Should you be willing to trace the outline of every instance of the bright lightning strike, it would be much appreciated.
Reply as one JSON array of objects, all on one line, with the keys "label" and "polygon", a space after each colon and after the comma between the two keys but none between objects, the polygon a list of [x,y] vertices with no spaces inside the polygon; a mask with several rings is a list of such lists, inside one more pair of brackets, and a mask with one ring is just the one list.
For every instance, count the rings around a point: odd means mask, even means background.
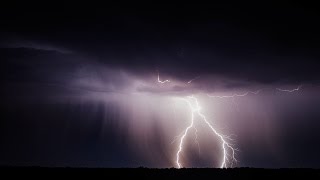
[{"label": "bright lightning strike", "polygon": [[235,153],[236,149],[232,147],[232,145],[226,141],[226,139],[230,139],[230,137],[222,135],[215,129],[201,112],[200,113],[201,108],[197,99],[193,96],[188,96],[187,98],[183,98],[184,102],[185,100],[189,106],[191,110],[191,121],[190,125],[186,128],[180,140],[179,146],[178,150],[176,154],[176,163],[179,169],[180,168],[182,167],[180,160],[180,153],[182,152],[183,148],[183,144],[186,137],[190,129],[194,127],[195,114],[196,115],[198,115],[211,130],[220,140],[223,151],[223,156],[221,162],[220,168],[228,168],[227,163],[230,162],[229,158],[231,158],[231,164],[233,164],[233,162],[237,162],[236,158],[235,157]]},{"label": "bright lightning strike", "polygon": [[[182,98],[188,105],[191,110],[191,121],[188,127],[179,135],[175,137],[171,143],[173,143],[180,138],[178,150],[176,154],[176,164],[178,168],[181,168],[182,166],[180,158],[180,155],[183,150],[185,140],[191,128],[194,128],[195,132],[195,136],[194,140],[198,147],[199,153],[200,155],[200,145],[198,141],[198,137],[197,133],[198,131],[194,125],[195,116],[201,117],[200,118],[220,140],[223,152],[223,156],[221,157],[221,161],[220,168],[232,167],[237,161],[236,157],[235,157],[237,149],[232,146],[227,140],[231,141],[233,140],[230,136],[226,136],[218,132],[211,124],[207,119],[205,115],[200,112],[201,108],[197,98],[193,96],[189,96],[186,98]],[[244,97],[250,94],[257,95],[262,91],[266,89],[265,88],[254,91],[248,91],[241,94],[236,93],[231,95],[215,96],[207,94],[208,97],[215,98],[225,99],[226,98],[232,98],[234,101],[236,97]],[[274,89],[278,91],[291,93],[297,91],[301,89],[302,85],[297,86],[299,87],[292,89],[288,89],[276,88]],[[158,71],[158,83],[166,83],[171,82],[168,80],[160,81],[159,73]],[[193,81],[199,78],[200,76],[194,78],[187,82],[189,85]]]},{"label": "bright lightning strike", "polygon": [[198,151],[200,155],[200,145],[198,141],[198,135],[197,134],[198,130],[194,127],[195,131],[195,139],[194,140],[198,148]]},{"label": "bright lightning strike", "polygon": [[[235,157],[235,151],[238,149],[233,148],[231,144],[226,141],[229,140],[233,140],[228,136],[226,136],[219,133],[217,131],[210,123],[202,113],[200,112],[201,108],[197,99],[193,96],[188,96],[187,98],[183,98],[183,100],[187,102],[191,110],[191,121],[190,125],[186,128],[181,137],[178,150],[176,154],[176,163],[179,169],[183,166],[182,165],[180,161],[180,153],[181,153],[183,149],[183,145],[186,137],[191,128],[194,128],[195,115],[198,115],[211,130],[220,140],[223,151],[223,155],[222,160],[220,167],[221,168],[226,168],[228,167],[227,163],[229,162],[232,166],[234,162],[237,162],[237,159]],[[212,98],[229,98],[244,97],[250,94],[258,95],[260,92],[265,89],[260,89],[256,91],[248,91],[244,93],[240,94],[227,95],[221,96],[213,96],[208,94],[206,95]],[[301,85],[294,89],[288,89],[274,88],[279,91],[291,93],[297,91],[301,89],[302,85]],[[200,147],[198,142],[197,141],[197,129],[195,129],[195,139],[197,143],[199,150],[199,154],[200,152]],[[191,82],[196,78],[194,78],[187,83]],[[176,138],[179,137],[178,135]]]}]

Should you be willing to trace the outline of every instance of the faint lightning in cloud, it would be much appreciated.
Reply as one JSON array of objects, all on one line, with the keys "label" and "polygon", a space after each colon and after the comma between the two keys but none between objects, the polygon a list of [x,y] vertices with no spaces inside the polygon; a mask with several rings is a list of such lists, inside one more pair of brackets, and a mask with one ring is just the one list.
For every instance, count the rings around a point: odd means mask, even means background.
[{"label": "faint lightning in cloud", "polygon": [[299,91],[301,89],[302,85],[299,85],[297,88],[293,89],[286,89],[276,88],[276,90],[284,92],[293,93],[291,92]]},{"label": "faint lightning in cloud", "polygon": [[180,153],[182,152],[183,148],[184,141],[189,131],[194,125],[195,115],[198,115],[203,121],[210,129],[220,140],[223,151],[223,156],[221,162],[220,168],[224,168],[228,167],[227,163],[231,161],[231,165],[233,162],[237,162],[236,158],[235,157],[235,153],[236,149],[232,147],[232,145],[225,140],[230,138],[229,136],[225,136],[219,133],[218,132],[210,123],[205,116],[200,112],[201,108],[197,99],[193,96],[188,96],[187,98],[183,98],[183,100],[187,103],[191,110],[191,122],[189,126],[185,129],[183,135],[180,139],[179,147],[177,152],[176,155],[176,163],[179,169],[180,168],[182,167],[180,160]]},{"label": "faint lightning in cloud", "polygon": [[[256,95],[260,93],[262,91],[268,89],[273,89],[271,88],[263,88],[265,89],[260,89],[256,91],[248,91],[244,93],[240,94],[227,95],[220,96],[216,96],[207,94],[208,97],[213,98],[218,98],[223,99],[232,98],[232,101],[235,106],[237,111],[239,111],[239,107],[235,100],[236,97],[244,97],[250,94]],[[275,88],[275,90],[283,92],[291,93],[297,91],[299,91],[303,85],[299,85],[298,87],[293,89],[289,89]]]},{"label": "faint lightning in cloud", "polygon": [[239,111],[239,108],[237,102],[235,100],[236,97],[244,97],[250,94],[252,94],[256,95],[260,93],[263,89],[258,89],[260,90],[252,91],[248,91],[244,93],[240,94],[236,94],[238,93],[231,95],[215,96],[207,94],[208,97],[213,98],[218,98],[223,99],[228,98],[232,98],[232,101],[237,111]]},{"label": "faint lightning in cloud", "polygon": [[[244,97],[250,94],[252,94],[256,95],[260,93],[262,91],[266,89],[260,89],[256,91],[248,91],[244,93],[240,94],[235,93],[237,94],[230,95],[216,96],[207,94],[208,97],[215,98],[221,98],[219,99],[227,98]],[[297,91],[299,91],[302,87],[304,85],[299,85],[298,87],[293,89],[289,89],[275,88],[278,92],[279,91],[291,93]]]},{"label": "faint lightning in cloud", "polygon": [[170,82],[170,80],[166,80],[162,81],[160,79],[159,71],[158,73],[158,83],[163,83],[161,84],[168,83]]},{"label": "faint lightning in cloud", "polygon": [[201,77],[199,76],[196,77],[192,79],[187,82],[189,84],[193,82],[195,80]]},{"label": "faint lightning in cloud", "polygon": [[249,95],[247,94],[252,94],[256,95],[260,93],[263,89],[260,89],[256,91],[248,91],[242,94],[225,95],[223,96],[213,96],[208,94],[206,95],[212,98],[222,98],[220,99],[224,98],[228,98],[243,97]]}]

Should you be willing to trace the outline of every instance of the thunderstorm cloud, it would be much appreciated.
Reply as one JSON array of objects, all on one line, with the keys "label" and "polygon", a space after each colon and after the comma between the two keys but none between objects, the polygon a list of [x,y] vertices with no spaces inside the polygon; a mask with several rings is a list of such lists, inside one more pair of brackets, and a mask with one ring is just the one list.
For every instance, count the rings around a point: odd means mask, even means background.
[{"label": "thunderstorm cloud", "polygon": [[[316,23],[319,16],[313,9],[307,11],[302,7],[285,7],[285,13],[277,6],[264,6],[259,9],[225,5],[215,7],[187,6],[174,8],[157,6],[150,9],[139,9],[108,7],[94,8],[88,11],[70,12],[68,7],[63,7],[58,14],[56,9],[40,9],[26,13],[19,7],[16,14],[7,7],[0,14],[3,27],[0,33],[1,122],[0,127],[0,165],[80,166],[91,167],[176,167],[176,156],[181,136],[190,123],[193,110],[184,99],[192,96],[198,99],[201,111],[219,132],[227,136],[234,147],[238,149],[236,156],[239,162],[233,166],[268,167],[320,167],[318,153],[320,136],[319,132],[320,80],[319,50],[320,30]],[[187,136],[181,156],[183,167],[220,167],[222,154],[221,143],[205,124],[195,119],[196,129],[192,128]]]}]

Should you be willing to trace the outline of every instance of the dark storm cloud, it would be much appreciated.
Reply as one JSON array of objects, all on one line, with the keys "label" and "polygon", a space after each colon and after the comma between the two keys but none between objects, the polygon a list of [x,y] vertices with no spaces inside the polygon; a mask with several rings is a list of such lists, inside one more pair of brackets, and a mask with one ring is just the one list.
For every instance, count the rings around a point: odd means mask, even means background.
[{"label": "dark storm cloud", "polygon": [[[0,12],[0,53],[1,103],[2,117],[0,123],[0,164],[90,166],[119,167],[128,166],[133,167],[143,165],[154,167],[171,166],[166,153],[167,143],[159,122],[152,120],[157,118],[154,109],[167,107],[168,104],[156,104],[158,99],[152,99],[154,95],[188,95],[199,92],[208,93],[222,92],[226,93],[254,90],[265,87],[269,89],[261,95],[259,103],[248,100],[237,100],[237,105],[250,115],[236,114],[228,111],[228,120],[235,122],[234,133],[239,134],[238,143],[241,149],[240,166],[271,167],[319,167],[318,145],[310,140],[318,141],[319,113],[315,110],[319,106],[317,92],[309,92],[312,86],[304,86],[304,91],[296,94],[286,94],[284,99],[270,88],[301,84],[314,85],[318,83],[320,75],[320,53],[320,29],[317,23],[320,16],[316,7],[297,4],[255,5],[236,4],[208,5],[157,5],[137,8],[109,5],[103,5],[94,7],[80,4],[51,5],[41,7],[19,4],[19,6],[2,6]],[[149,140],[132,145],[130,130],[134,127],[146,126],[151,122],[151,134],[143,134],[143,138]],[[151,115],[147,117],[149,123],[142,121],[136,125],[130,116],[135,117],[131,110],[140,106],[150,108]],[[134,151],[137,147],[151,149],[147,154],[154,157],[155,161],[151,162]],[[127,110],[111,100],[103,99],[108,95],[117,93],[114,97],[129,104]],[[136,92],[151,96],[140,97],[134,101],[128,98],[127,93]],[[156,83],[158,71],[162,80],[169,79],[173,82],[164,85]],[[309,99],[300,104],[300,96]],[[95,101],[86,101],[85,97],[93,97]],[[221,112],[229,110],[230,106],[222,108]],[[137,116],[135,120],[141,120],[146,116]],[[124,125],[120,122],[129,122],[133,124]],[[150,141],[151,137],[155,139],[156,144]],[[186,83],[197,77],[191,84]],[[272,92],[277,95],[269,97]],[[279,134],[271,134],[276,130]],[[219,109],[217,104],[213,109]]]},{"label": "dark storm cloud", "polygon": [[[49,51],[45,46],[43,47],[40,45],[36,47],[0,48],[0,53],[2,58],[1,77],[2,81],[8,88],[3,88],[2,91],[8,93],[19,92],[23,94],[37,93],[46,95],[46,93],[63,93],[72,90],[86,92],[120,92],[132,85],[131,79],[129,79],[124,71],[120,69],[114,69],[107,67],[95,60],[88,58],[79,56],[78,54],[61,52],[56,47],[52,47]],[[40,88],[45,88],[48,89],[44,91]],[[17,86],[16,89],[12,87]],[[26,87],[29,90],[25,90]]]},{"label": "dark storm cloud", "polygon": [[3,31],[10,32],[5,38],[19,38],[25,41],[33,41],[50,45],[59,48],[60,46],[79,54],[88,55],[110,66],[117,66],[139,74],[148,73],[158,70],[173,77],[187,80],[199,75],[208,74],[222,75],[228,77],[261,82],[265,83],[280,82],[298,83],[304,81],[317,81],[319,76],[319,65],[316,60],[320,57],[319,52],[319,28],[314,22],[319,16],[316,11],[294,4],[290,6],[283,6],[261,5],[256,7],[231,5],[224,5],[200,6],[182,5],[177,7],[157,6],[146,8],[133,9],[126,7],[119,8],[111,6],[103,8],[84,7],[80,5],[75,11],[69,11],[69,6],[61,7],[57,10],[44,8],[31,11],[26,14],[22,13],[11,14],[9,10],[2,12],[5,25]]}]

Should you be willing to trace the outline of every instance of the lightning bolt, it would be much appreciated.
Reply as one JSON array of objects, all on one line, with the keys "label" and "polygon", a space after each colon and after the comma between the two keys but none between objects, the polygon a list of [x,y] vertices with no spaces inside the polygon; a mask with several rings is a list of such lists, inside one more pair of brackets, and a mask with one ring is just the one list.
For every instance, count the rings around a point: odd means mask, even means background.
[{"label": "lightning bolt", "polygon": [[258,89],[260,90],[252,91],[248,91],[244,93],[240,94],[236,94],[238,93],[232,95],[216,96],[214,96],[207,94],[208,97],[213,98],[218,98],[222,99],[227,98],[232,98],[232,101],[237,111],[239,111],[239,108],[237,102],[235,100],[236,97],[244,97],[250,94],[252,94],[256,95],[260,93],[263,89]]},{"label": "lightning bolt", "polygon": [[163,83],[161,84],[168,83],[170,82],[170,80],[166,80],[162,81],[160,79],[159,71],[158,73],[158,83]]},{"label": "lightning bolt", "polygon": [[180,168],[182,167],[180,160],[180,153],[182,152],[183,148],[184,141],[190,129],[194,127],[195,115],[198,115],[203,121],[210,129],[220,140],[223,151],[223,156],[221,162],[220,168],[226,168],[227,166],[227,162],[229,162],[229,158],[233,159],[232,160],[232,164],[237,161],[235,157],[235,151],[238,149],[233,148],[231,144],[226,141],[226,139],[230,139],[230,137],[220,134],[210,123],[205,116],[200,112],[201,108],[199,104],[198,99],[193,96],[189,96],[186,98],[182,98],[188,105],[191,110],[191,122],[189,126],[185,129],[183,135],[181,136],[178,150],[176,154],[176,163],[179,169]]},{"label": "lightning bolt", "polygon": [[206,95],[212,98],[222,98],[220,99],[225,98],[229,98],[242,97],[246,96],[250,94],[252,94],[256,95],[260,93],[263,89],[260,89],[256,91],[248,91],[242,94],[236,94],[238,93],[231,95],[217,96],[213,96],[208,94]]},{"label": "lightning bolt", "polygon": [[[235,156],[238,149],[234,148],[232,144],[227,141],[233,141],[233,139],[229,136],[224,135],[218,132],[213,126],[207,119],[205,115],[201,113],[201,108],[198,99],[192,95],[185,98],[180,98],[187,103],[191,111],[191,119],[190,123],[181,134],[175,137],[171,143],[173,143],[180,138],[178,149],[176,153],[176,164],[178,168],[181,168],[182,166],[180,158],[180,155],[183,150],[184,144],[186,137],[190,131],[191,128],[194,128],[195,132],[194,133],[195,137],[194,140],[198,147],[199,155],[200,153],[200,145],[198,141],[198,137],[197,133],[198,131],[194,125],[195,120],[195,116],[198,116],[207,126],[213,133],[213,134],[217,136],[220,141],[222,150],[223,150],[223,154],[221,160],[220,168],[224,168],[231,167],[238,161]],[[207,94],[208,97],[213,98],[218,98],[222,99],[231,98],[234,102],[236,97],[244,97],[250,94],[257,95],[262,91],[266,89],[273,89],[271,88],[262,88],[264,89],[259,89],[255,91],[248,91],[240,94],[236,93],[231,95],[215,96]],[[292,93],[301,89],[303,85],[299,85],[298,87],[293,89],[289,89],[275,88],[275,90],[283,92]],[[160,81],[159,71],[158,73],[158,83],[169,83],[169,80]],[[196,79],[201,76],[198,76],[187,82],[189,84]]]},{"label": "lightning bolt", "polygon": [[192,79],[187,82],[189,84],[193,81],[201,77],[199,76],[196,77]]},{"label": "lightning bolt", "polygon": [[299,85],[297,88],[293,89],[286,89],[276,88],[276,90],[284,92],[293,93],[291,92],[299,91],[303,85]]},{"label": "lightning bolt", "polygon": [[198,135],[197,134],[198,130],[194,127],[195,131],[195,139],[194,140],[197,145],[198,149],[198,153],[200,154],[200,145],[198,139]]},{"label": "lightning bolt", "polygon": [[[179,147],[177,152],[176,155],[176,163],[179,169],[183,166],[182,165],[180,161],[180,155],[183,149],[183,147],[185,139],[191,128],[194,128],[195,115],[199,116],[203,121],[210,129],[220,140],[223,151],[223,155],[221,163],[220,168],[226,168],[228,167],[227,163],[229,162],[231,167],[232,167],[233,163],[238,161],[237,160],[235,156],[237,149],[232,146],[227,140],[233,140],[230,136],[226,136],[222,134],[219,133],[210,123],[207,119],[205,115],[200,112],[201,108],[199,104],[198,99],[193,96],[189,96],[186,98],[182,98],[188,105],[191,110],[191,121],[188,127],[184,130],[180,139]],[[257,95],[257,94],[266,89],[258,89],[260,90],[252,91],[248,91],[241,94],[236,93],[231,95],[215,96],[213,96],[208,94],[206,95],[212,98],[222,98],[220,99],[228,98],[232,98],[234,101],[234,98],[239,97],[244,97],[249,95],[250,94]],[[290,89],[274,88],[279,91],[291,93],[297,91],[301,89],[302,85],[297,86],[299,87],[292,89]],[[197,129],[195,129],[195,140],[197,141],[198,136],[197,135]],[[197,143],[199,150],[199,154],[200,152],[200,147],[198,141]],[[181,136],[177,136],[175,140],[179,137]]]},{"label": "lightning bolt", "polygon": [[[207,94],[208,97],[215,98],[221,98],[219,99],[227,98],[244,97],[250,94],[252,94],[256,95],[260,93],[262,91],[266,89],[258,89],[260,90],[252,91],[248,91],[244,93],[240,94],[234,93],[236,94],[231,95],[215,96]],[[298,87],[293,89],[288,89],[276,88],[274,88],[278,91],[291,93],[297,91],[301,90],[301,89],[303,85],[299,85]],[[270,87],[269,89],[271,89]]]},{"label": "lightning bolt", "polygon": [[[238,104],[235,99],[237,98],[235,97],[244,97],[250,94],[256,95],[260,93],[262,91],[268,89],[273,89],[271,88],[263,88],[265,89],[261,89],[254,91],[248,91],[241,94],[238,94],[236,93],[232,95],[215,96],[207,94],[208,97],[213,98],[219,98],[221,99],[232,98],[232,101],[237,111],[239,111],[239,108]],[[298,87],[293,89],[289,89],[275,88],[275,90],[283,92],[292,93],[296,91],[302,90],[301,89],[303,85],[299,85]]]}]

